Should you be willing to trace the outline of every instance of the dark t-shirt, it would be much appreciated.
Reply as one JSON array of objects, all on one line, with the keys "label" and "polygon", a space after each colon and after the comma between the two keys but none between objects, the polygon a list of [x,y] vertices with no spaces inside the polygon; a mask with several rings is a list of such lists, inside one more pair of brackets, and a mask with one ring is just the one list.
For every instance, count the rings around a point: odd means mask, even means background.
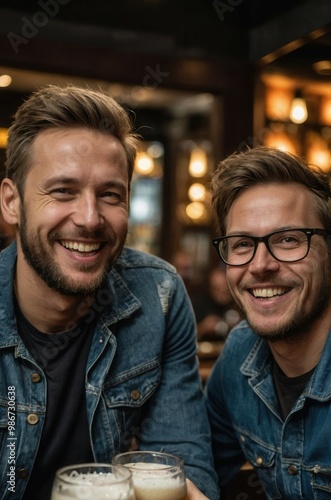
[{"label": "dark t-shirt", "polygon": [[287,416],[290,412],[295,403],[302,393],[310,379],[313,373],[315,368],[304,374],[296,377],[287,377],[279,367],[275,361],[273,364],[273,375],[275,386],[279,401],[283,418],[285,420]]},{"label": "dark t-shirt", "polygon": [[64,333],[46,334],[39,331],[31,325],[16,306],[18,330],[23,342],[45,374],[47,379],[47,403],[46,416],[38,452],[34,466],[29,478],[27,488],[24,495],[24,500],[49,500],[55,471],[65,465],[80,463],[94,462],[89,436],[85,396],[85,376],[87,359],[90,348],[93,330],[93,324],[89,323],[82,318],[76,325]]}]

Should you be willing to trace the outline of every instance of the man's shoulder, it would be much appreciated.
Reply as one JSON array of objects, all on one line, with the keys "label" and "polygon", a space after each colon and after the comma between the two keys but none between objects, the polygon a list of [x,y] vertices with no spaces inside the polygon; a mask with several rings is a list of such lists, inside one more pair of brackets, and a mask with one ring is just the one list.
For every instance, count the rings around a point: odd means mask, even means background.
[{"label": "man's shoulder", "polygon": [[245,319],[233,328],[227,338],[224,348],[224,357],[228,354],[232,354],[237,351],[242,357],[246,356],[251,350],[256,343],[258,338],[252,330]]},{"label": "man's shoulder", "polygon": [[176,274],[176,270],[173,265],[172,265],[161,258],[151,254],[128,247],[124,247],[121,255],[118,259],[115,265],[116,270],[126,269],[130,269],[149,268],[159,269],[170,272],[172,274]]},{"label": "man's shoulder", "polygon": [[2,267],[6,272],[4,273],[0,272],[0,278],[3,277],[3,276],[7,278],[9,271],[13,272],[12,271],[14,267],[16,259],[17,253],[17,249],[16,242],[13,242],[8,246],[0,252],[0,268],[2,271]]},{"label": "man's shoulder", "polygon": [[235,385],[242,376],[243,372],[247,370],[251,373],[259,369],[260,366],[266,362],[267,356],[267,346],[266,342],[255,334],[249,326],[246,320],[244,320],[232,329],[227,338],[224,347],[220,356],[216,363],[214,380],[220,376],[225,383],[232,386]]}]

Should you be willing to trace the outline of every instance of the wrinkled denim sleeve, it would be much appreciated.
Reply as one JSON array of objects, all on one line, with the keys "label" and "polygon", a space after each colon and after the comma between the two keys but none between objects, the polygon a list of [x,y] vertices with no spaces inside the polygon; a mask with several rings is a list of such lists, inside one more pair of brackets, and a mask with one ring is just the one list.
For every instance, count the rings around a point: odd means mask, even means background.
[{"label": "wrinkled denim sleeve", "polygon": [[246,459],[239,444],[238,439],[233,428],[230,417],[227,411],[226,399],[225,394],[228,389],[224,384],[224,377],[222,377],[223,360],[221,355],[215,364],[206,385],[205,391],[207,404],[207,410],[212,432],[212,444],[215,466],[222,495],[222,499],[226,491],[227,486],[231,480],[239,471],[241,466],[245,463]]},{"label": "wrinkled denim sleeve", "polygon": [[166,320],[167,332],[165,338],[162,365],[162,378],[160,386],[143,416],[140,443],[140,449],[165,449],[169,452],[179,455],[184,459],[187,477],[211,500],[219,500],[216,475],[213,465],[210,438],[210,429],[198,369],[198,362],[196,354],[196,332],[194,316],[191,305],[181,280],[177,278],[175,289],[170,299]]}]

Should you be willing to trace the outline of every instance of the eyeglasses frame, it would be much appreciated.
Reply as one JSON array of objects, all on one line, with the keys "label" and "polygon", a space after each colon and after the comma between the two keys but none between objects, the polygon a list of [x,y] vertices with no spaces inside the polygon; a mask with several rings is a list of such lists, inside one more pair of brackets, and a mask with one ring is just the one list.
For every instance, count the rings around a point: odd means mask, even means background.
[{"label": "eyeglasses frame", "polygon": [[[310,250],[311,239],[314,234],[319,235],[327,237],[331,232],[325,229],[319,228],[298,228],[294,227],[296,228],[282,229],[278,230],[261,237],[253,236],[245,234],[236,234],[215,238],[212,239],[212,244],[215,248],[221,260],[227,265],[233,267],[237,267],[244,266],[248,264],[253,260],[260,242],[264,243],[268,251],[273,258],[278,261],[281,262],[291,263],[300,261],[306,258]],[[299,259],[291,260],[292,261],[278,259],[273,253],[270,248],[268,240],[272,236],[279,233],[295,231],[302,231],[307,237],[307,251],[305,255]],[[243,264],[230,264],[224,260],[224,259],[221,255],[219,248],[219,243],[231,237],[246,237],[251,239],[254,243],[254,250],[252,255],[248,261]]]}]

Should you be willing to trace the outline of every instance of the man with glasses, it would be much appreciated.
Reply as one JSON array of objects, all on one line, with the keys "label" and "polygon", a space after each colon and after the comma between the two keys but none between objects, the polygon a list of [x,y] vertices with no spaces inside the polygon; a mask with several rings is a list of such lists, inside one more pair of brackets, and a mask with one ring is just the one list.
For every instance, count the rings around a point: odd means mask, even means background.
[{"label": "man with glasses", "polygon": [[258,148],[232,155],[221,163],[213,178],[213,205],[219,224],[220,236],[212,241],[222,261],[227,265],[227,279],[231,293],[247,319],[233,329],[207,383],[206,389],[208,409],[213,435],[214,458],[222,493],[243,464],[248,461],[256,470],[268,499],[324,499],[331,497],[331,449],[329,443],[331,428],[331,318],[330,269],[331,199],[329,176],[309,167],[301,158],[270,148]]}]

